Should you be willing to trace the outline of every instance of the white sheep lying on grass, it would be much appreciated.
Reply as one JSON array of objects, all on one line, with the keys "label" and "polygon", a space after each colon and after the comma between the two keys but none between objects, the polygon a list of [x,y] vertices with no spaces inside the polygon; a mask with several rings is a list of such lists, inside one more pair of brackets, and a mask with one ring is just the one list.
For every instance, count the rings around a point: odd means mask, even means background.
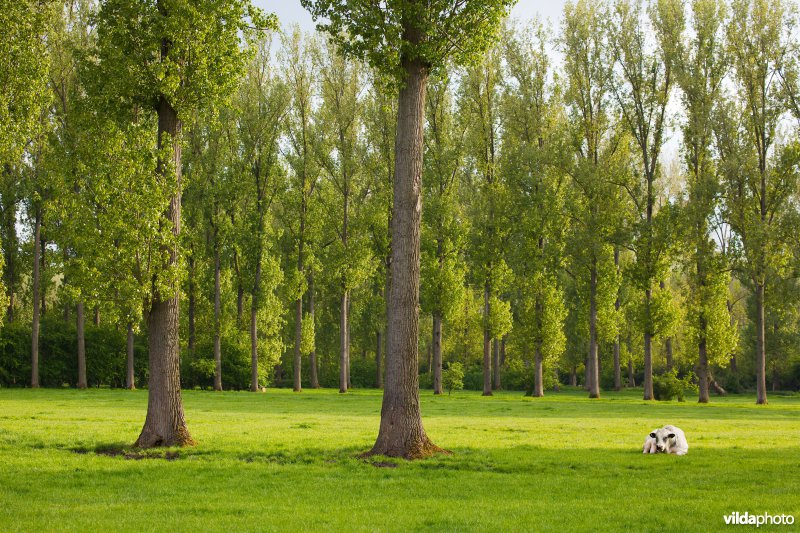
[{"label": "white sheep lying on grass", "polygon": [[688,443],[684,433],[681,429],[671,425],[667,425],[662,428],[655,429],[649,434],[644,443],[643,450],[643,454],[654,453],[670,453],[678,455],[685,455],[688,451]]}]

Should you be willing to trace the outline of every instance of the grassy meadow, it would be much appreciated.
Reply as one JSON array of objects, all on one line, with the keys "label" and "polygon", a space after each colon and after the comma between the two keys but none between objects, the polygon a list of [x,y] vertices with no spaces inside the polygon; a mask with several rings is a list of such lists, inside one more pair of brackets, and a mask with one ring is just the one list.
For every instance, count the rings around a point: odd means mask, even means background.
[{"label": "grassy meadow", "polygon": [[[561,391],[536,400],[511,392],[485,398],[471,391],[435,398],[428,390],[422,393],[423,418],[429,436],[454,454],[416,462],[381,458],[362,461],[357,455],[372,445],[378,428],[381,391],[359,390],[343,395],[331,390],[270,390],[265,393],[184,391],[184,401],[189,427],[198,444],[193,448],[139,452],[130,449],[144,420],[148,392],[117,390],[0,390],[0,531],[35,530],[310,530],[556,530],[712,531],[724,528],[723,515],[733,511],[793,515],[800,521],[800,396],[771,396],[769,406],[758,407],[751,396],[712,398],[712,404],[642,402],[639,390],[605,394],[601,400],[589,400],[583,391]],[[651,428],[672,422],[686,431],[690,446],[688,456],[641,455],[641,444]],[[800,530],[797,525],[773,527],[782,531]]]}]

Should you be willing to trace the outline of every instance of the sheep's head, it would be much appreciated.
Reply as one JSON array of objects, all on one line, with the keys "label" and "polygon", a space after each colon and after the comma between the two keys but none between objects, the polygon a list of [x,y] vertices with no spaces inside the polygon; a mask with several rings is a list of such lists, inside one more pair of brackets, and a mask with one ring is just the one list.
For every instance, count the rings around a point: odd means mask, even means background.
[{"label": "sheep's head", "polygon": [[671,448],[675,446],[676,442],[675,434],[663,428],[661,428],[653,431],[650,435],[651,438],[655,439],[657,453],[669,453]]}]

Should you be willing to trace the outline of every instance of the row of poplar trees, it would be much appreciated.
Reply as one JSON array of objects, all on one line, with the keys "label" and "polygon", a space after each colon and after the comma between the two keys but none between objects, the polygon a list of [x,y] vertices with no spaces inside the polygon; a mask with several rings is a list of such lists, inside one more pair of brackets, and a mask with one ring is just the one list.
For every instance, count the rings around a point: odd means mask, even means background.
[{"label": "row of poplar trees", "polygon": [[654,354],[663,350],[669,368],[677,354],[696,372],[701,402],[708,402],[713,370],[744,356],[754,360],[758,403],[766,403],[767,364],[786,364],[788,350],[768,361],[769,333],[798,333],[797,240],[800,103],[796,14],[787,0],[664,0],[567,3],[559,28],[504,20],[511,1],[386,1],[303,1],[321,23],[317,35],[285,28],[244,1],[23,0],[2,12],[1,124],[3,285],[7,321],[31,318],[32,387],[39,385],[38,344],[41,307],[55,301],[75,313],[79,387],[87,387],[84,327],[85,307],[114,321],[128,333],[127,387],[134,388],[133,338],[140,331],[149,338],[149,412],[138,445],[190,444],[180,399],[180,350],[194,356],[195,369],[213,375],[215,390],[225,388],[223,343],[248,342],[253,391],[286,373],[296,389],[320,386],[319,366],[338,368],[341,393],[350,387],[351,348],[374,354],[376,386],[386,385],[380,433],[373,452],[417,458],[438,451],[422,430],[418,401],[418,364],[426,359],[435,392],[441,394],[443,361],[482,362],[484,395],[500,388],[504,368],[530,362],[534,395],[542,396],[547,372],[583,370],[590,397],[600,397],[600,350],[613,354],[614,388],[622,388],[622,368],[644,367],[644,400],[653,399]]}]

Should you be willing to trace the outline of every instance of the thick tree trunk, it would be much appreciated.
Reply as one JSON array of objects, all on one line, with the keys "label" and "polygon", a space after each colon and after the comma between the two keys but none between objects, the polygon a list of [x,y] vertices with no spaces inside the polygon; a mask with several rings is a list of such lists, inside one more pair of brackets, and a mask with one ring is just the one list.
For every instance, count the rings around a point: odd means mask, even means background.
[{"label": "thick tree trunk", "polygon": [[[404,59],[402,63],[406,81],[399,94],[393,205],[391,226],[392,237],[390,297],[387,307],[388,337],[387,341],[386,384],[383,397],[379,434],[375,444],[368,454],[377,454],[411,459],[429,456],[441,450],[430,441],[423,429],[419,401],[418,362],[419,321],[418,307],[419,297],[421,198],[421,183],[425,100],[428,71],[421,61]],[[421,36],[415,34],[411,26],[406,24],[406,36],[413,42],[419,42]]]},{"label": "thick tree trunk", "polygon": [[215,391],[223,391],[222,380],[221,346],[221,262],[219,246],[217,241],[218,237],[216,227],[215,231],[214,278],[214,359],[215,363],[214,386]]},{"label": "thick tree trunk", "polygon": [[534,374],[534,384],[533,397],[544,397],[543,376],[543,364],[541,348],[538,343],[535,349],[534,366],[535,367]]},{"label": "thick tree trunk", "polygon": [[652,336],[650,330],[650,322],[651,318],[650,307],[652,294],[649,288],[645,291],[645,318],[644,347],[644,381],[643,400],[651,400],[654,398],[653,389],[652,357]]},{"label": "thick tree trunk", "polygon": [[484,335],[483,350],[483,396],[492,396],[491,366],[491,336],[489,328],[490,305],[489,292],[489,285],[487,280],[484,289],[484,322],[483,331]]},{"label": "thick tree trunk", "polygon": [[31,345],[32,366],[31,367],[31,388],[37,388],[40,386],[39,377],[39,340],[40,318],[40,287],[41,283],[40,262],[40,257],[41,251],[40,246],[41,222],[42,216],[41,209],[37,209],[35,215],[33,242],[34,249],[33,254],[32,294],[33,310],[32,324]]},{"label": "thick tree trunk", "polygon": [[126,388],[130,390],[135,390],[134,355],[134,335],[133,324],[129,322],[127,326],[127,361],[126,384]]},{"label": "thick tree trunk", "polygon": [[[148,316],[149,354],[148,407],[144,426],[135,445],[141,447],[189,445],[193,442],[186,425],[180,390],[179,296],[178,288],[173,286],[171,294],[163,295],[155,291]],[[181,181],[181,144],[179,140],[181,124],[176,112],[162,96],[158,111],[158,138],[159,150],[169,141],[172,149],[171,166],[160,161],[159,172],[168,172],[167,167],[173,168],[176,174],[176,189],[171,199],[166,218],[176,236],[180,233]],[[177,264],[177,249],[169,248],[169,265]]]},{"label": "thick tree trunk", "polygon": [[341,299],[340,322],[340,393],[347,393],[349,382],[349,353],[348,330],[348,303],[349,291],[344,290]]},{"label": "thick tree trunk", "polygon": [[77,389],[86,389],[87,387],[86,363],[85,342],[85,338],[84,305],[83,301],[79,301],[76,306],[76,323],[77,341],[78,363],[78,372]]},{"label": "thick tree trunk", "polygon": [[[310,385],[312,389],[316,389],[320,388],[318,376],[318,368],[315,339],[309,356],[310,370]],[[315,325],[315,293],[313,271],[309,276],[309,284],[308,288],[309,296],[309,315],[308,319]],[[316,328],[314,328],[314,333],[316,336]]]},{"label": "thick tree trunk", "polygon": [[379,389],[383,387],[382,356],[383,340],[383,336],[380,330],[376,332],[376,372],[375,387]]},{"label": "thick tree trunk", "polygon": [[435,395],[442,395],[442,319],[440,311],[436,311],[433,315],[433,337],[432,341],[433,349],[433,387]]},{"label": "thick tree trunk", "polygon": [[596,300],[597,286],[597,270],[595,262],[593,261],[590,277],[590,285],[589,334],[589,384],[589,398],[600,398],[599,375],[598,347],[597,324],[597,304]]},{"label": "thick tree trunk", "polygon": [[766,405],[768,402],[767,398],[766,377],[765,329],[765,287],[763,283],[757,281],[756,286],[756,319],[757,341],[756,362],[757,394],[757,399],[756,403],[760,405]]},{"label": "thick tree trunk", "polygon": [[569,385],[573,387],[577,387],[577,369],[575,365],[573,365],[571,369],[569,380]]}]

